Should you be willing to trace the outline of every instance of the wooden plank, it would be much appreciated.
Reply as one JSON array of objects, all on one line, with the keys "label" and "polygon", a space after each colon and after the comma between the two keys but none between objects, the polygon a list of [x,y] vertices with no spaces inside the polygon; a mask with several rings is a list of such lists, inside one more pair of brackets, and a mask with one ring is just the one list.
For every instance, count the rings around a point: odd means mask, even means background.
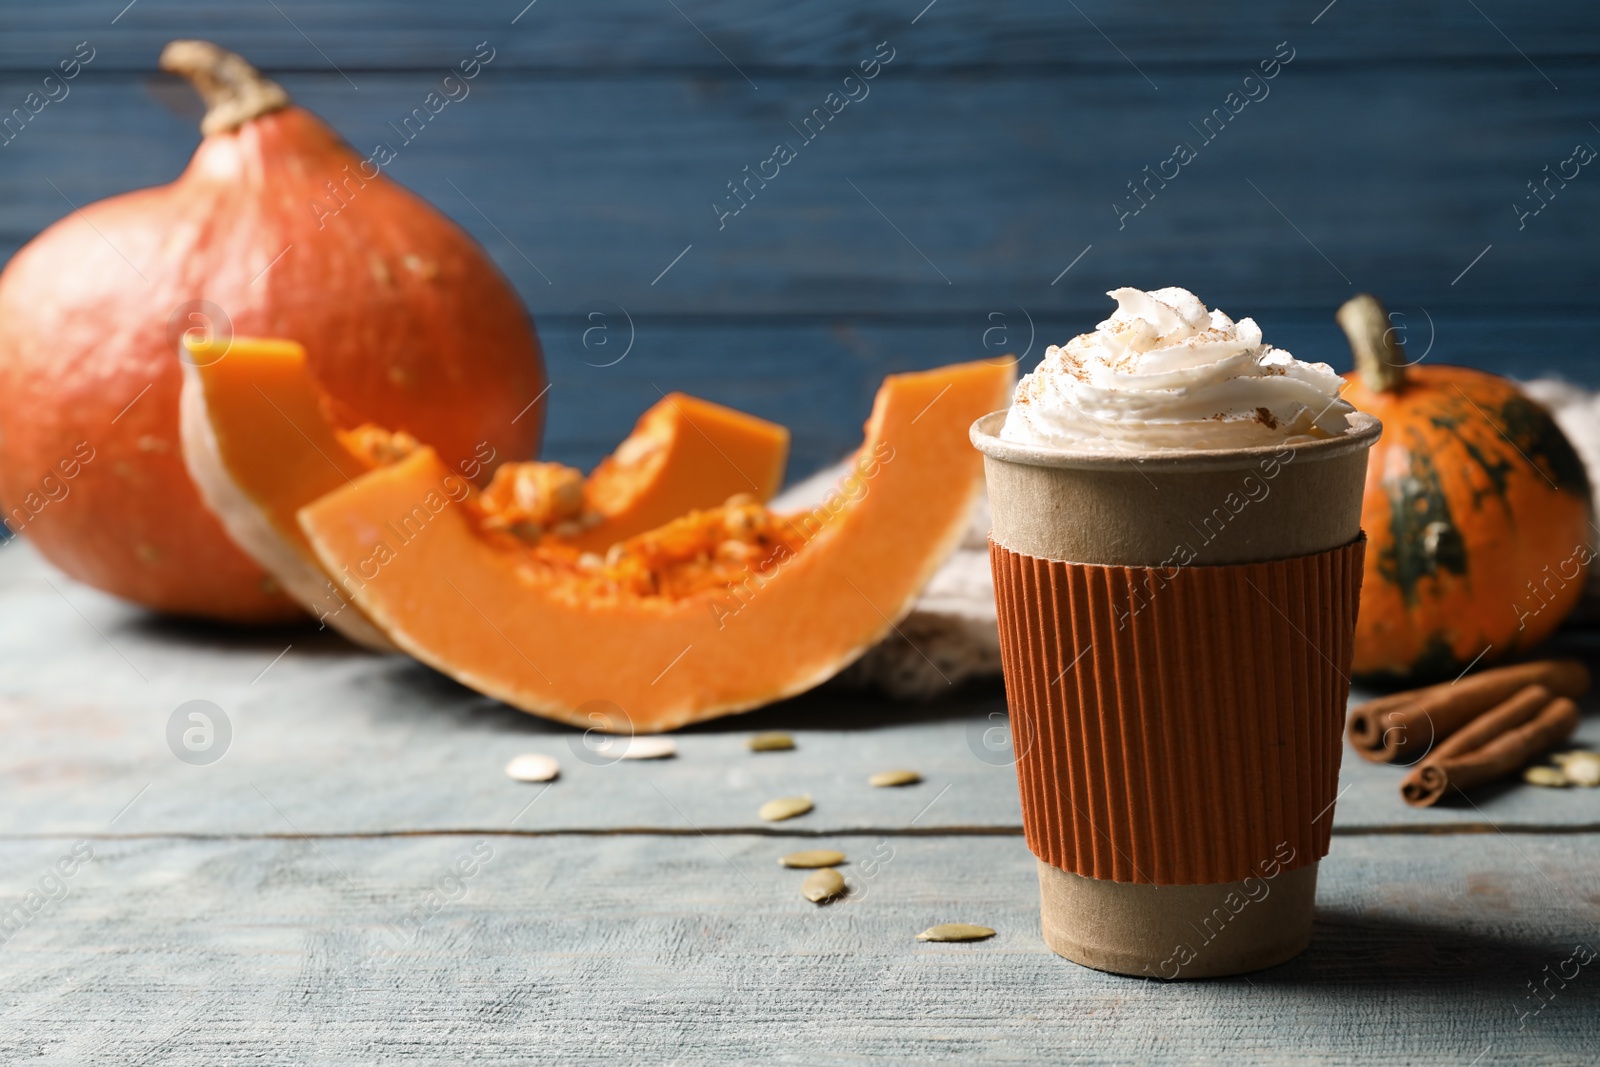
[{"label": "wooden plank", "polygon": [[[800,899],[800,874],[774,864],[789,843],[763,838],[393,838],[377,840],[89,842],[94,855],[0,952],[0,981],[7,1012],[0,1053],[8,1062],[159,1062],[169,1064],[328,1063],[902,1062],[1228,1064],[1591,1064],[1600,982],[1573,958],[1575,944],[1595,945],[1592,891],[1600,866],[1593,835],[1566,838],[1341,839],[1322,870],[1316,941],[1297,961],[1248,977],[1172,985],[1093,972],[1051,955],[1038,936],[1035,864],[1019,839],[840,837],[856,897],[823,909]],[[8,909],[74,844],[66,839],[0,844]],[[955,920],[990,924],[999,935],[973,945],[928,945],[913,939],[927,925]],[[471,877],[446,880],[465,857]]]},{"label": "wooden plank", "polygon": [[[678,758],[659,762],[620,762],[589,750],[580,731],[508,710],[404,658],[358,653],[336,638],[307,631],[240,632],[156,620],[45,570],[26,543],[0,547],[0,725],[9,742],[0,751],[0,779],[10,783],[0,814],[0,835],[101,833],[108,818],[137,794],[140,801],[115,827],[116,833],[213,835],[406,833],[448,830],[571,832],[641,828],[687,835],[748,831],[794,835],[881,830],[933,833],[955,829],[1018,835],[1022,819],[1005,736],[1004,695],[997,683],[968,689],[932,705],[901,704],[830,688],[750,714],[705,724],[677,734]],[[1334,818],[1335,833],[1600,827],[1600,791],[1494,786],[1474,793],[1472,802],[1413,812],[1398,797],[1399,770],[1349,757]],[[222,759],[203,767],[180,760],[166,733],[181,705],[193,700],[212,701],[230,722],[231,740]],[[528,750],[557,756],[563,777],[547,791],[508,780],[501,771],[510,757]],[[755,817],[763,801],[798,793],[814,797],[815,812],[775,827]],[[751,754],[745,741],[760,729],[791,729],[800,747],[794,752]],[[868,775],[901,766],[919,770],[927,780],[908,789],[871,789]],[[1578,737],[1600,746],[1600,720],[1590,716]]]},{"label": "wooden plank", "polygon": [[[1568,158],[1576,141],[1596,140],[1584,103],[1600,90],[1600,68],[1584,59],[1540,64],[1564,90],[1554,93],[1530,68],[1400,67],[1362,74],[1300,62],[1280,72],[1269,97],[1245,108],[1209,146],[1195,128],[1237,85],[1236,71],[1176,69],[1148,99],[1098,70],[952,77],[886,67],[861,103],[848,106],[809,144],[794,132],[835,82],[774,74],[760,92],[684,74],[597,79],[488,72],[407,144],[394,129],[433,89],[429,74],[368,74],[357,93],[336,74],[288,76],[286,85],[360,147],[396,142],[391,174],[435,201],[485,242],[538,314],[609,300],[634,314],[915,315],[1028,307],[1034,314],[1103,309],[1106,288],[1184,282],[1232,312],[1335,307],[1357,287],[1429,309],[1588,308],[1600,277],[1587,226],[1600,185],[1580,175],[1520,231],[1512,203],[1530,195],[1524,184]],[[87,70],[66,99],[39,112],[7,147],[0,187],[0,255],[79,204],[175,176],[198,139],[191,117],[170,114],[143,94],[137,76]],[[738,205],[727,184],[768,159],[781,139],[800,152],[736,217],[717,214]],[[1200,153],[1136,215],[1128,183],[1163,164],[1181,139]],[[33,82],[13,74],[0,79],[0,101],[24,99]]]},{"label": "wooden plank", "polygon": [[101,51],[95,62],[117,69],[149,69],[164,42],[176,37],[209,36],[274,67],[345,70],[450,67],[479,40],[491,40],[502,55],[495,62],[545,70],[635,71],[642,68],[700,68],[722,75],[734,64],[746,70],[849,65],[886,35],[912,43],[910,62],[933,67],[1051,65],[1068,63],[1133,74],[1166,64],[1251,63],[1280,39],[1304,43],[1323,58],[1352,62],[1479,58],[1523,63],[1516,50],[1537,58],[1600,50],[1596,26],[1580,3],[1547,3],[1526,11],[1500,0],[1473,7],[1437,0],[1401,5],[1349,0],[1319,14],[1320,4],[1288,5],[1270,3],[1125,5],[1108,0],[1086,0],[1075,7],[1038,0],[911,0],[881,0],[843,5],[813,0],[695,0],[678,7],[642,0],[568,5],[509,0],[469,5],[438,5],[419,0],[345,0],[337,4],[287,0],[269,5],[241,5],[209,0],[140,0],[128,5],[87,0],[62,0],[48,5],[8,5],[0,15],[0,69],[46,68],[57,49],[87,37]]}]

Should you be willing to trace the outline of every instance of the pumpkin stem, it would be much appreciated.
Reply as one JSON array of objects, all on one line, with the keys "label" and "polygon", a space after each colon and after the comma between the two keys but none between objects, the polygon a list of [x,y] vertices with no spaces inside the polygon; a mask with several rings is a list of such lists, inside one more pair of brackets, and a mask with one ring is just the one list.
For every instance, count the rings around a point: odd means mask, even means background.
[{"label": "pumpkin stem", "polygon": [[1362,292],[1339,307],[1336,317],[1350,344],[1357,370],[1365,387],[1375,393],[1396,391],[1405,383],[1407,362],[1403,347],[1392,327],[1385,308],[1377,298]]},{"label": "pumpkin stem", "polygon": [[282,87],[263,76],[243,58],[210,42],[198,40],[175,40],[165,46],[158,62],[162,70],[181,75],[191,82],[208,107],[200,128],[203,135],[232,130],[253,119],[288,106],[291,99]]}]

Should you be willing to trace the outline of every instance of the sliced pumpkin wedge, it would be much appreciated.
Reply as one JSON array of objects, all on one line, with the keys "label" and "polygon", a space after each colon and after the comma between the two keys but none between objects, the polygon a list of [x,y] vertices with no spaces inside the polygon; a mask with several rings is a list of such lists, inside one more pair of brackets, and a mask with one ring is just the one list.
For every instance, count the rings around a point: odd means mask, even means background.
[{"label": "sliced pumpkin wedge", "polygon": [[[181,408],[185,459],[195,483],[232,538],[311,613],[365,647],[394,652],[394,646],[331,584],[294,517],[302,506],[380,466],[397,461],[420,446],[410,435],[370,426],[336,430],[334,409],[313,378],[303,347],[290,340],[236,337],[223,344],[188,338]],[[501,464],[488,491],[473,498],[488,527],[571,556],[598,550],[698,507],[714,506],[739,493],[767,500],[781,484],[790,438],[785,427],[685,394],[672,393],[648,410],[622,445],[585,480],[579,471],[554,463],[514,462]],[[479,452],[479,460],[467,461],[462,482],[478,477],[496,457]]]},{"label": "sliced pumpkin wedge", "polygon": [[186,339],[180,421],[184,456],[191,478],[232,539],[278,580],[288,594],[314,615],[356,643],[378,651],[395,651],[388,639],[343,598],[317,562],[293,515],[298,507],[369,472],[374,463],[352,452],[325,418],[324,402],[307,367],[305,350],[294,341],[237,337],[224,343]]},{"label": "sliced pumpkin wedge", "polygon": [[748,499],[700,511],[612,546],[606,556],[556,551],[488,530],[474,490],[425,449],[343,485],[300,510],[299,522],[324,567],[397,646],[470,687],[527,711],[586,727],[654,732],[753,707],[808,690],[836,674],[887,634],[963,534],[981,479],[980,458],[967,441],[971,422],[1008,402],[1012,369],[981,362],[888,377],[878,395],[852,469],[822,506],[795,515],[777,515]]}]

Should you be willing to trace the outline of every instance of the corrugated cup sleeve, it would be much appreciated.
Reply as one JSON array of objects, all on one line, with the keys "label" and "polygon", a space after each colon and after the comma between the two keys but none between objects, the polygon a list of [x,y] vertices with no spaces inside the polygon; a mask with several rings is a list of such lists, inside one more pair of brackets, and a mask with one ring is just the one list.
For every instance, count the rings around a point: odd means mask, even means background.
[{"label": "corrugated cup sleeve", "polygon": [[1365,542],[1364,536],[1340,548],[1302,557],[1260,563],[1162,568],[1086,565],[1017,554],[990,540],[1002,652],[1026,838],[1036,856],[1059,869],[1099,879],[1161,885],[1232,882],[1317,861],[1328,852]]}]

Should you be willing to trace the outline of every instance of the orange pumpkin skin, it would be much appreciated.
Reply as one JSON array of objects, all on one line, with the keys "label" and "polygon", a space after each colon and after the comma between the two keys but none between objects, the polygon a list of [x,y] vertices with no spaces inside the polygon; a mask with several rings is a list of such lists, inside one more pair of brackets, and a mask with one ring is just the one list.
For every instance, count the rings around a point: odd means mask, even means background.
[{"label": "orange pumpkin skin", "polygon": [[[511,287],[474,240],[425,202],[380,174],[309,112],[290,106],[208,135],[176,182],[90,204],[50,227],[11,259],[0,280],[0,502],[46,558],[76,579],[160,611],[242,622],[281,621],[303,613],[232,543],[189,481],[179,441],[180,368],[176,337],[190,329],[296,338],[313,353],[315,374],[354,424],[370,422],[412,433],[433,445],[452,467],[485,444],[503,459],[532,455],[542,430],[542,355],[529,318]],[[69,496],[33,511],[48,478],[85,443],[94,455],[69,483]]]},{"label": "orange pumpkin skin", "polygon": [[1454,677],[1475,661],[1481,666],[1533,647],[1549,636],[1579,601],[1592,557],[1589,520],[1590,490],[1581,461],[1548,412],[1505,378],[1459,366],[1433,365],[1408,368],[1395,391],[1372,391],[1353,373],[1342,397],[1383,421],[1383,434],[1369,455],[1362,523],[1369,539],[1352,672],[1379,680],[1410,681]]}]

